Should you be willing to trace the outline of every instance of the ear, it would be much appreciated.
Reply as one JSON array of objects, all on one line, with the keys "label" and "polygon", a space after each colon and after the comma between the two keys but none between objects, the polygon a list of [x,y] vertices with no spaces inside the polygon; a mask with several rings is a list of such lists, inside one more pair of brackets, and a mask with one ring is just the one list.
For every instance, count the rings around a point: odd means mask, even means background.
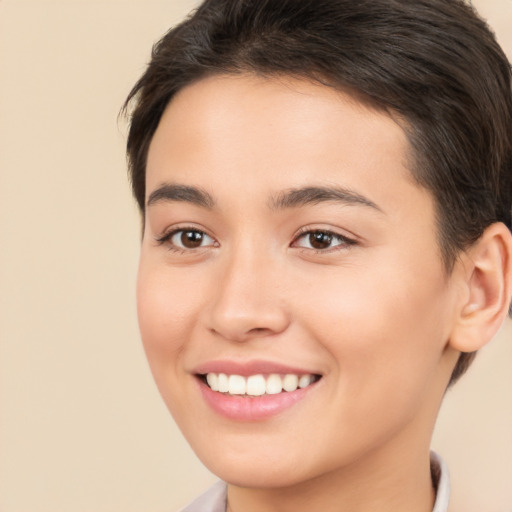
[{"label": "ear", "polygon": [[512,235],[506,226],[502,223],[495,223],[488,227],[483,234],[463,255],[460,262],[463,266],[464,293],[455,325],[450,338],[450,346],[461,352],[471,352],[479,350],[492,339],[502,324],[509,310],[512,294]]}]

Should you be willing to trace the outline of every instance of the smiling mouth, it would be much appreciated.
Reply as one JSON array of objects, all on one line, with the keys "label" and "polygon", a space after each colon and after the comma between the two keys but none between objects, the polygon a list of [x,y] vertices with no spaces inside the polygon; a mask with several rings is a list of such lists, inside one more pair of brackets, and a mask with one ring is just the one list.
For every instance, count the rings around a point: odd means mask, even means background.
[{"label": "smiling mouth", "polygon": [[306,374],[302,375],[294,374],[271,374],[267,375],[259,374],[244,376],[234,374],[216,373],[198,374],[199,379],[213,391],[229,395],[237,396],[256,397],[268,395],[274,395],[282,393],[289,393],[297,390],[306,388],[320,380],[321,375],[315,374]]}]

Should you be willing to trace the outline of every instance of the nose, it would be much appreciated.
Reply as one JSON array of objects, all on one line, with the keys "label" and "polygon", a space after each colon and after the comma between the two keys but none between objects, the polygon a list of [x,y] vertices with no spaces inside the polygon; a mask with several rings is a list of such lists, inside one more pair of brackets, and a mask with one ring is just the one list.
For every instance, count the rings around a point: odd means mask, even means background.
[{"label": "nose", "polygon": [[251,249],[237,254],[223,262],[214,287],[214,292],[207,308],[207,319],[209,330],[230,341],[244,342],[256,338],[267,337],[283,332],[289,326],[289,315],[284,299],[284,290],[282,278],[280,281],[278,265],[267,256],[255,254]]}]

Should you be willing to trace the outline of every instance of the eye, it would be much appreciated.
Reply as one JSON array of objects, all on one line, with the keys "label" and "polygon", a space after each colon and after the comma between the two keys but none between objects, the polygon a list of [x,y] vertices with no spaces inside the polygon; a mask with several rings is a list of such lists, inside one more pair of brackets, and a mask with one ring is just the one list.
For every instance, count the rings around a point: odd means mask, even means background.
[{"label": "eye", "polygon": [[355,241],[339,234],[333,232],[321,230],[312,230],[301,233],[293,242],[291,246],[315,250],[318,251],[326,251],[341,246],[346,246],[355,244]]},{"label": "eye", "polygon": [[176,229],[156,240],[161,244],[168,243],[172,249],[179,250],[191,250],[203,247],[214,246],[216,245],[215,240],[204,232],[196,229]]}]

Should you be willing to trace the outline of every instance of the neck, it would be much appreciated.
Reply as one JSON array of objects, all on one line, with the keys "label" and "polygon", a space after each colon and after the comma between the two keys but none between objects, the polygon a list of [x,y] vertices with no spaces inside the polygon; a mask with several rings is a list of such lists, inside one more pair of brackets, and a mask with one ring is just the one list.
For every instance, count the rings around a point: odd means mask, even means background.
[{"label": "neck", "polygon": [[284,488],[273,488],[257,489],[240,487],[228,485],[228,512],[303,512],[320,509],[324,512],[339,512],[347,509],[353,512],[431,512],[435,501],[435,495],[432,483],[428,450],[421,454],[402,454],[392,460],[387,459],[384,465],[378,457],[373,461],[362,460],[355,465],[328,473],[311,480]]}]

